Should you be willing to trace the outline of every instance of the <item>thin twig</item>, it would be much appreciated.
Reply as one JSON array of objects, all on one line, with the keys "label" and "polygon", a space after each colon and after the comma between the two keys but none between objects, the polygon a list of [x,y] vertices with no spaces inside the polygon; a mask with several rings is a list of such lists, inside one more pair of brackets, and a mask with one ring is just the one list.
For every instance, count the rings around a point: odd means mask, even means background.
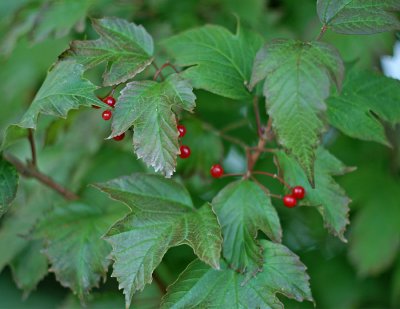
[{"label": "thin twig", "polygon": [[263,133],[262,130],[260,116],[260,114],[258,106],[258,97],[256,96],[254,96],[253,101],[253,106],[256,119],[257,128],[257,132],[260,139],[261,138]]},{"label": "thin twig", "polygon": [[232,173],[228,174],[224,174],[220,177],[222,178],[229,177],[242,177],[245,175],[242,173]]},{"label": "thin twig", "polygon": [[[179,72],[173,64],[172,64],[168,61],[162,65],[161,68],[157,69],[157,70],[154,75],[153,78],[153,80],[156,80],[161,73],[163,69],[169,66],[169,67],[173,68],[176,73],[180,73]],[[164,77],[163,78],[164,80]]]},{"label": "thin twig", "polygon": [[271,173],[262,171],[252,171],[252,174],[256,174],[263,175],[276,179],[285,186],[289,189],[291,189],[291,186],[287,183],[285,182],[283,178],[280,177],[276,174]]},{"label": "thin twig", "polygon": [[252,151],[257,151],[271,153],[276,153],[277,151],[277,149],[271,148],[264,148],[260,149],[257,147],[249,147],[248,149]]},{"label": "thin twig", "polygon": [[257,180],[254,176],[250,176],[251,179],[265,192],[268,196],[279,199],[282,199],[282,196],[280,195],[270,193],[269,189],[267,188]]},{"label": "thin twig", "polygon": [[326,24],[325,23],[322,27],[320,32],[316,39],[316,41],[320,41],[323,37],[328,28]]},{"label": "thin twig", "polygon": [[[152,64],[156,71],[156,73],[160,70],[156,63],[153,61]],[[163,74],[162,75],[161,70],[159,74],[161,77],[163,81],[165,78]]]},{"label": "thin twig", "polygon": [[211,125],[210,124],[203,121],[203,128],[224,139],[240,146],[247,150],[248,146],[248,145],[238,139],[235,138],[231,136],[227,135],[216,129]]},{"label": "thin twig", "polygon": [[14,165],[18,172],[23,176],[29,178],[34,178],[41,182],[41,183],[54,190],[64,197],[65,199],[70,200],[75,200],[79,199],[79,196],[57,183],[52,179],[48,176],[40,172],[36,167],[31,164],[26,165],[21,161],[17,158],[9,154],[3,154],[3,158],[9,162]]},{"label": "thin twig", "polygon": [[220,130],[221,133],[225,133],[233,130],[238,129],[247,125],[248,121],[249,120],[244,119],[240,121],[237,121],[233,123],[227,125],[221,129]]},{"label": "thin twig", "polygon": [[31,156],[32,156],[31,160],[31,164],[35,167],[37,166],[37,161],[36,148],[35,143],[33,130],[32,129],[28,129],[28,139],[30,144],[31,152]]}]

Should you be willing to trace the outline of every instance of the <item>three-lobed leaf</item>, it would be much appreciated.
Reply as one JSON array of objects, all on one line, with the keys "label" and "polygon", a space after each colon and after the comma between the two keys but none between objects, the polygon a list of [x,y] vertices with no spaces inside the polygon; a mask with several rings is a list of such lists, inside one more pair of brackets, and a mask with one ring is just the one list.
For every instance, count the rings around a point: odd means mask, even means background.
[{"label": "three-lobed leaf", "polygon": [[258,230],[262,231],[272,240],[276,242],[281,242],[282,232],[277,212],[273,206],[270,197],[256,184],[248,180],[241,180],[232,183],[219,192],[219,194],[213,199],[212,204],[221,226],[223,238],[223,254],[230,266],[243,272],[248,271],[252,272],[256,271],[262,267],[263,259],[263,255],[262,248],[256,239]]},{"label": "three-lobed leaf", "polygon": [[380,120],[386,121],[393,125],[400,122],[400,81],[375,73],[351,69],[346,76],[341,93],[331,96],[327,102],[328,107],[327,114],[329,123],[351,137],[379,142],[383,144],[388,144],[384,128]]},{"label": "three-lobed leaf", "polygon": [[192,91],[193,89],[187,80],[181,78],[179,74],[174,74],[169,76],[164,82],[148,81],[135,81],[128,83],[122,91],[113,115],[112,130],[111,138],[121,134],[134,125],[133,143],[135,153],[148,165],[153,167],[157,173],[159,171],[169,178],[175,170],[176,162],[176,158],[179,151],[178,135],[176,117],[172,109],[183,109],[191,112],[195,106],[195,96]]},{"label": "three-lobed leaf", "polygon": [[134,174],[130,176],[122,177],[100,184],[95,184],[99,189],[109,194],[111,198],[123,202],[131,208],[132,212],[113,226],[106,235],[106,240],[110,242],[113,248],[112,253],[114,263],[112,276],[117,277],[120,288],[124,289],[126,303],[128,308],[135,291],[143,289],[146,284],[152,282],[152,274],[169,248],[183,244],[187,244],[193,248],[195,254],[202,260],[215,268],[219,268],[219,262],[222,239],[218,221],[210,205],[206,204],[198,209],[194,208],[189,194],[183,186],[175,182],[156,175]]},{"label": "three-lobed leaf", "polygon": [[23,128],[36,128],[37,119],[39,114],[45,114],[65,118],[71,109],[77,109],[82,106],[91,106],[92,104],[101,105],[106,105],[95,96],[94,91],[98,88],[88,80],[83,78],[84,68],[82,65],[70,60],[65,60],[57,63],[50,71],[27,111],[18,125]]},{"label": "three-lobed leaf", "polygon": [[292,40],[276,40],[261,49],[256,55],[250,87],[254,87],[259,81],[265,79],[263,92],[266,98],[267,111],[272,119],[272,124],[277,136],[278,142],[298,161],[305,171],[309,180],[313,183],[314,175],[315,150],[320,142],[320,136],[324,130],[324,119],[326,107],[325,100],[329,97],[332,80],[340,88],[344,72],[344,67],[338,52],[330,45],[319,42],[306,43]]},{"label": "three-lobed leaf", "polygon": [[46,245],[44,252],[50,261],[51,269],[55,274],[56,278],[63,286],[71,288],[73,292],[83,299],[87,296],[91,288],[98,285],[101,278],[105,276],[110,263],[108,256],[111,251],[111,247],[106,241],[101,238],[106,232],[109,227],[125,213],[119,209],[115,210],[97,206],[91,206],[77,202],[56,206],[52,212],[40,222],[36,229],[35,235],[46,240]]},{"label": "three-lobed leaf", "polygon": [[308,300],[313,301],[309,285],[309,278],[306,272],[306,268],[300,261],[298,257],[283,245],[263,240],[259,242],[263,249],[264,255],[263,270],[256,277],[249,279],[229,268],[226,263],[222,263],[222,270],[215,270],[197,260],[191,263],[172,286],[168,287],[167,293],[163,299],[161,308],[175,309],[182,308],[261,308],[282,309],[283,305],[275,294],[279,293],[298,301]]},{"label": "three-lobed leaf", "polygon": [[6,213],[15,197],[17,192],[18,187],[19,177],[18,173],[15,167],[10,163],[4,159],[0,152],[0,217],[5,213]]},{"label": "three-lobed leaf", "polygon": [[302,185],[305,189],[306,193],[304,200],[303,199],[300,205],[316,207],[322,216],[326,227],[332,234],[338,237],[343,241],[346,242],[344,234],[346,227],[349,223],[348,217],[349,213],[348,205],[350,201],[342,187],[334,181],[332,176],[345,174],[351,170],[326,150],[321,147],[316,151],[315,172],[315,188],[311,187],[303,170],[294,159],[282,152],[277,153],[277,159],[278,165],[283,171],[285,181],[290,184]]},{"label": "three-lobed leaf", "polygon": [[100,36],[98,40],[80,41],[72,41],[70,49],[65,56],[74,58],[80,63],[85,65],[86,68],[91,68],[105,62],[107,67],[103,75],[103,85],[108,86],[122,83],[134,77],[148,66],[153,60],[152,56],[154,51],[153,39],[143,27],[119,18],[105,18],[101,19],[92,19],[93,27]]},{"label": "three-lobed leaf", "polygon": [[397,14],[400,10],[400,2],[396,0],[317,0],[317,9],[319,17],[326,27],[336,32],[346,34],[371,34],[400,29],[400,21]]},{"label": "three-lobed leaf", "polygon": [[175,59],[177,65],[184,67],[188,67],[183,73],[184,77],[189,79],[195,88],[203,89],[222,96],[234,99],[244,99],[249,98],[249,93],[246,87],[251,75],[252,62],[257,51],[261,47],[262,43],[261,37],[251,32],[247,32],[239,28],[236,34],[233,34],[223,27],[212,25],[209,25],[194,29],[189,30],[165,40],[162,44]]}]

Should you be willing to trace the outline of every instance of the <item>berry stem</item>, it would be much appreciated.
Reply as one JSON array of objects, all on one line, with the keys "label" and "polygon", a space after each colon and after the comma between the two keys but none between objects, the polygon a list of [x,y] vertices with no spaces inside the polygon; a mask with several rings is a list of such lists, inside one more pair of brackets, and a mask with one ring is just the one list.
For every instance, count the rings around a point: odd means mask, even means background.
[{"label": "berry stem", "polygon": [[276,179],[286,187],[289,189],[291,189],[291,186],[283,180],[284,179],[280,177],[276,174],[271,173],[262,171],[252,171],[252,174],[256,174],[263,175]]},{"label": "berry stem", "polygon": [[29,164],[26,165],[17,158],[9,154],[3,154],[3,158],[9,162],[14,165],[18,172],[23,176],[29,178],[34,178],[43,184],[50,188],[54,190],[62,196],[67,200],[76,200],[80,198],[78,196],[53,180],[53,179],[39,171],[36,166]]},{"label": "berry stem", "polygon": [[242,177],[245,175],[241,173],[231,173],[229,174],[224,174],[220,177],[222,178],[227,177]]},{"label": "berry stem", "polygon": [[254,176],[250,176],[250,177],[268,196],[279,199],[282,199],[282,196],[281,195],[277,195],[277,194],[270,193],[269,189],[267,188],[257,180]]},{"label": "berry stem", "polygon": [[28,129],[28,138],[30,145],[32,158],[30,164],[35,167],[37,166],[37,160],[36,149],[34,137],[33,129]]}]

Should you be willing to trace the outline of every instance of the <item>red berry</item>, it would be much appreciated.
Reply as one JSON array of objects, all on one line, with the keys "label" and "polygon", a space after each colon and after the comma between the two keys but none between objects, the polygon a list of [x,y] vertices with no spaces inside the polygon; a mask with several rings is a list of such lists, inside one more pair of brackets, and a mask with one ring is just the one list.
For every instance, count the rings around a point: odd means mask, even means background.
[{"label": "red berry", "polygon": [[179,133],[179,137],[181,137],[181,138],[185,136],[186,132],[186,127],[183,125],[178,125],[177,128]]},{"label": "red berry", "polygon": [[107,97],[103,99],[103,102],[110,106],[110,107],[114,107],[116,103],[115,97],[114,99],[112,96],[107,96]]},{"label": "red berry", "polygon": [[224,171],[221,165],[220,164],[216,164],[212,166],[210,172],[212,177],[215,178],[220,178],[224,173]]},{"label": "red berry", "polygon": [[296,198],[297,199],[303,199],[305,195],[305,189],[301,186],[297,186],[293,188],[292,189],[292,196]]},{"label": "red berry", "polygon": [[295,207],[297,205],[297,201],[295,197],[292,195],[285,195],[283,198],[283,202],[286,207],[291,208]]},{"label": "red berry", "polygon": [[105,110],[102,114],[102,118],[107,121],[108,120],[110,120],[112,116],[112,114],[111,110]]},{"label": "red berry", "polygon": [[180,158],[184,159],[189,157],[191,153],[191,151],[189,147],[185,145],[181,145],[183,146],[180,146]]},{"label": "red berry", "polygon": [[116,141],[120,141],[124,139],[125,135],[125,133],[123,133],[114,137],[112,138]]}]

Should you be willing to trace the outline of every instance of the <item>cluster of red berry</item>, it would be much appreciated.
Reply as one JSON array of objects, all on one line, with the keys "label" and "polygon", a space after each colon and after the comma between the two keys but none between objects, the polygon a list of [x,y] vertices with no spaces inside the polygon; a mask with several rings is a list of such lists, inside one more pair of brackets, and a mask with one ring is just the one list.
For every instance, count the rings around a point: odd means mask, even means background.
[{"label": "cluster of red berry", "polygon": [[[102,99],[101,100],[112,108],[115,106],[116,102],[115,98],[111,96],[108,96]],[[106,109],[108,110],[103,111],[102,116],[103,120],[107,121],[111,119],[112,117],[112,112],[110,109]],[[124,139],[125,135],[125,133],[123,133],[119,135],[114,137],[113,139],[117,141],[120,141]],[[101,107],[96,106],[92,106],[97,109]]]},{"label": "cluster of red berry", "polygon": [[[179,153],[180,158],[185,159],[189,157],[191,153],[191,152],[190,148],[186,145],[181,145],[180,148],[180,155]],[[183,125],[179,124],[177,127],[177,129],[179,133],[179,138],[183,138],[185,136],[186,132],[186,127]]]},{"label": "cluster of red berry", "polygon": [[306,193],[304,188],[301,186],[296,186],[292,188],[292,193],[290,194],[285,195],[283,198],[283,202],[286,207],[291,208],[295,207],[297,205],[297,201],[303,199]]}]

